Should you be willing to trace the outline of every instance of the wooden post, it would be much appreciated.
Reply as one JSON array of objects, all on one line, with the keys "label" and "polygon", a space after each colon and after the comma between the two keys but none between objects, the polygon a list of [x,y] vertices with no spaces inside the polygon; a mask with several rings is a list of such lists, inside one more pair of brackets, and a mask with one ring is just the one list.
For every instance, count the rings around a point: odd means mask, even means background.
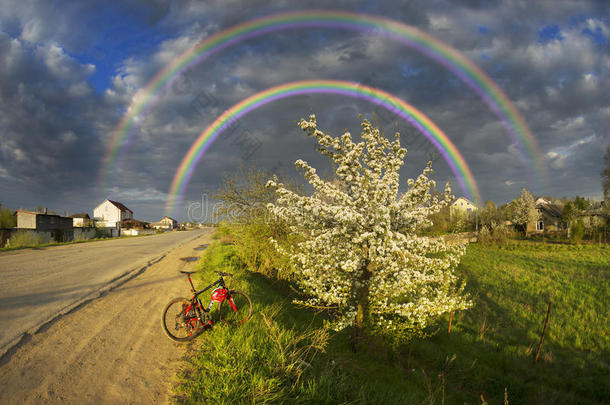
[{"label": "wooden post", "polygon": [[451,311],[450,314],[449,322],[448,333],[449,335],[451,332],[452,321],[453,315],[453,311]]},{"label": "wooden post", "polygon": [[538,347],[537,352],[534,359],[534,364],[536,364],[540,355],[545,335],[549,320],[551,308],[551,301],[549,301],[546,317],[540,340]]}]

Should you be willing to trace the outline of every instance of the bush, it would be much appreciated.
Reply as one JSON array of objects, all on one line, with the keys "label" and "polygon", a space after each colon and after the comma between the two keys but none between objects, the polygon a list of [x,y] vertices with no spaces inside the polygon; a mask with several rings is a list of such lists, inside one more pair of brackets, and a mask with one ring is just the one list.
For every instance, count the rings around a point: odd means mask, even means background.
[{"label": "bush", "polygon": [[515,237],[514,233],[504,225],[500,224],[492,223],[491,228],[484,225],[478,235],[478,243],[489,245],[490,244],[506,244],[510,238]]},{"label": "bush", "polygon": [[273,223],[260,218],[259,220],[253,221],[246,224],[238,224],[224,225],[225,229],[230,230],[231,234],[226,234],[219,235],[220,242],[225,244],[230,240],[235,246],[235,254],[244,265],[251,271],[263,274],[273,278],[286,279],[290,279],[292,274],[292,268],[288,260],[285,256],[278,254],[273,245],[270,243],[269,238],[272,237],[283,245],[290,243],[296,237],[289,233],[287,228],[279,223]]},{"label": "bush", "polygon": [[0,210],[0,228],[11,228],[16,227],[17,223],[17,219],[16,218],[13,214],[11,210],[10,210],[6,208]]},{"label": "bush", "polygon": [[41,237],[36,233],[25,231],[19,230],[11,235],[10,239],[7,242],[7,247],[13,248],[24,247],[38,247],[41,243]]},{"label": "bush", "polygon": [[577,220],[571,227],[571,238],[572,242],[577,243],[579,243],[582,239],[584,235],[585,229],[584,224],[582,220]]}]

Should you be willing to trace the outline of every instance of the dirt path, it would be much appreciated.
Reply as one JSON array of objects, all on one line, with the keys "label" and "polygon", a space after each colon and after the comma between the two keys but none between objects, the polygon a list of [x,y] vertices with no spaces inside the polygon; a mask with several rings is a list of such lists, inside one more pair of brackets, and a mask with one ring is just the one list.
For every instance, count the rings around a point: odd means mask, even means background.
[{"label": "dirt path", "polygon": [[193,249],[210,241],[211,230],[169,252],[165,258],[149,267],[141,274],[102,296],[61,317],[9,352],[0,361],[0,404],[44,403],[109,404],[167,403],[171,401],[171,392],[186,346],[169,341],[161,327],[161,312],[171,297],[188,295],[188,289],[184,276],[177,272],[181,268],[194,268],[195,264],[182,262],[180,257],[197,256],[202,252]]}]

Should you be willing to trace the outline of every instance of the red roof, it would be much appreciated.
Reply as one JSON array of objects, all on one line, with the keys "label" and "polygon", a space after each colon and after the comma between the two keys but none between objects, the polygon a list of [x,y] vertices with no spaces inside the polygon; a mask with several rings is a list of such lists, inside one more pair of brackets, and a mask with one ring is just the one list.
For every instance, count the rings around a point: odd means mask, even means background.
[{"label": "red roof", "polygon": [[122,211],[128,211],[132,213],[133,215],[133,211],[132,211],[124,205],[122,203],[111,200],[107,200],[114,205]]}]

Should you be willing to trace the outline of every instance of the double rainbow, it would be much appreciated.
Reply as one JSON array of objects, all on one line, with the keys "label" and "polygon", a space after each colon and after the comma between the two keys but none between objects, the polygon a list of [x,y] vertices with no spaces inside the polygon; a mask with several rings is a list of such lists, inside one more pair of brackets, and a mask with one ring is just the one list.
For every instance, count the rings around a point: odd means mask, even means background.
[{"label": "double rainbow", "polygon": [[270,88],[253,95],[229,108],[204,130],[185,155],[174,176],[166,203],[166,214],[171,215],[176,207],[181,201],[183,194],[197,164],[206,151],[225,129],[248,113],[264,105],[277,100],[298,95],[317,93],[338,94],[366,100],[379,105],[399,115],[414,126],[432,142],[450,166],[462,189],[468,196],[478,202],[480,198],[478,187],[475,178],[463,157],[453,143],[442,130],[420,111],[399,98],[384,91],[360,84],[345,81],[331,80],[310,80],[293,82]]},{"label": "double rainbow", "polygon": [[506,95],[487,74],[458,51],[429,35],[415,28],[387,18],[343,11],[322,11],[302,11],[282,13],[257,19],[220,31],[183,53],[171,62],[152,79],[141,92],[137,102],[131,105],[114,131],[103,161],[100,177],[102,183],[115,166],[117,158],[125,146],[136,117],[141,113],[184,71],[224,49],[254,37],[282,30],[320,27],[353,30],[363,32],[371,32],[401,43],[426,55],[442,65],[458,76],[485,101],[502,123],[504,127],[513,140],[532,162],[535,174],[544,181],[547,181],[546,171],[535,139],[520,113]]}]

